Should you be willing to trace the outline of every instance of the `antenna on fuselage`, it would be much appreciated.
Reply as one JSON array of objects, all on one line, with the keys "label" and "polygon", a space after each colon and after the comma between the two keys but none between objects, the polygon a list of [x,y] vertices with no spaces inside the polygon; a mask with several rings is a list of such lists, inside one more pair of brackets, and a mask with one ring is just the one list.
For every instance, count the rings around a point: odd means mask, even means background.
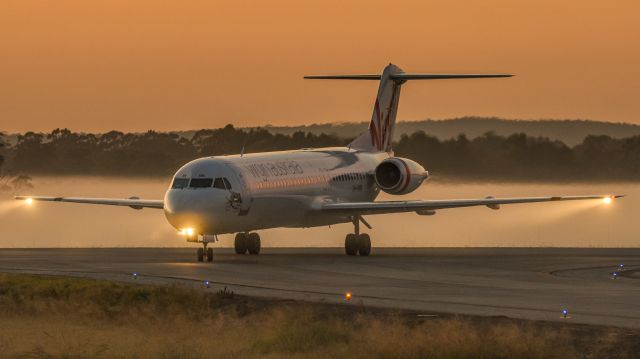
[{"label": "antenna on fuselage", "polygon": [[240,157],[243,157],[245,149],[245,148],[244,144],[241,150]]}]

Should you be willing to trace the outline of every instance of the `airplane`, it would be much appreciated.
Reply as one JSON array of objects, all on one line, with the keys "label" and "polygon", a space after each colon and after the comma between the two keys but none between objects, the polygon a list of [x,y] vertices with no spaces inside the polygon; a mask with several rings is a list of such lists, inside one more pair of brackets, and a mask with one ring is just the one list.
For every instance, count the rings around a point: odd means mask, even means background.
[{"label": "airplane", "polygon": [[334,75],[305,76],[304,79],[327,80],[369,80],[380,81],[368,129],[345,147],[338,147],[205,157],[196,159],[182,166],[175,174],[163,199],[152,200],[133,197],[127,199],[29,196],[15,196],[30,204],[36,201],[46,201],[125,206],[135,209],[151,208],[163,210],[167,221],[190,242],[203,244],[197,251],[197,260],[212,262],[214,253],[208,245],[217,241],[219,234],[235,234],[234,249],[237,254],[260,254],[261,241],[257,230],[282,227],[299,228],[325,226],[342,223],[352,223],[355,231],[346,235],[344,243],[345,254],[367,256],[371,253],[371,236],[360,231],[360,224],[372,229],[363,216],[405,212],[413,212],[419,215],[434,215],[438,210],[478,206],[484,206],[496,210],[507,204],[585,200],[601,200],[608,204],[620,195],[553,196],[541,197],[496,198],[492,197],[470,199],[374,201],[381,191],[394,195],[403,195],[413,192],[429,178],[429,173],[422,165],[410,159],[394,156],[392,144],[401,86],[409,80],[426,80],[512,77],[508,74],[434,74],[406,73],[393,64],[388,64],[380,74]]}]

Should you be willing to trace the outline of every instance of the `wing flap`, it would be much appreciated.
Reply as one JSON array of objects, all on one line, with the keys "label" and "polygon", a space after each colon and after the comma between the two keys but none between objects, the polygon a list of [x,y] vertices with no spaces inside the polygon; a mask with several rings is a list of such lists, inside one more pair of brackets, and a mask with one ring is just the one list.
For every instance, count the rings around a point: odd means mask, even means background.
[{"label": "wing flap", "polygon": [[43,201],[58,202],[81,203],[86,204],[109,205],[120,206],[127,206],[136,209],[148,208],[163,209],[164,205],[162,200],[149,200],[139,199],[134,197],[127,199],[103,198],[66,197],[31,196],[16,196],[15,199],[18,200]]},{"label": "wing flap", "polygon": [[442,200],[423,200],[401,201],[361,202],[328,203],[322,205],[321,210],[325,212],[352,214],[378,214],[408,212],[412,212],[428,210],[435,210],[476,206],[495,206],[511,204],[547,202],[561,201],[584,200],[604,200],[608,198],[612,199],[623,197],[620,195],[587,195],[589,196],[535,197],[505,198],[464,199]]}]

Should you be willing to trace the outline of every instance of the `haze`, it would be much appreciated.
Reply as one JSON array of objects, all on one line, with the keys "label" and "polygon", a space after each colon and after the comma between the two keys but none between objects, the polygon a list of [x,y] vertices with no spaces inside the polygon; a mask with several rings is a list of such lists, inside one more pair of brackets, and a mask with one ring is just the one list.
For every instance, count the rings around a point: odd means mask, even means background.
[{"label": "haze", "polygon": [[[373,227],[371,234],[375,247],[456,247],[460,246],[535,247],[636,247],[640,244],[637,236],[636,209],[640,204],[640,186],[636,184],[449,184],[430,182],[409,195],[396,197],[381,195],[379,200],[407,199],[481,198],[490,195],[506,197],[511,196],[568,195],[622,193],[629,195],[609,206],[598,201],[536,204],[507,206],[495,211],[483,207],[440,211],[434,216],[419,216],[413,213],[366,217]],[[137,211],[127,208],[59,203],[35,203],[32,207],[5,197],[0,203],[1,247],[197,247],[187,243],[166,221],[162,211],[150,209]],[[168,184],[163,180],[133,180],[92,177],[39,177],[34,180],[36,194],[125,198],[133,194],[146,198],[162,198]],[[264,247],[343,247],[345,234],[353,229],[350,224],[303,229],[277,229],[260,231]],[[232,247],[233,235],[224,235],[215,247]]]},{"label": "haze", "polygon": [[279,125],[368,120],[377,83],[304,82],[304,74],[378,72],[390,61],[411,72],[509,72],[518,75],[513,79],[448,81],[406,85],[398,116],[402,120],[478,115],[514,118],[583,118],[640,123],[637,95],[640,88],[640,47],[636,46],[640,25],[637,20],[640,4],[636,1],[542,1],[526,2],[503,0],[463,1],[295,1],[291,0],[257,1],[61,1],[3,0],[0,5],[0,130],[10,132],[67,127],[77,131],[140,130],[174,130],[218,127],[230,122],[237,126]]}]

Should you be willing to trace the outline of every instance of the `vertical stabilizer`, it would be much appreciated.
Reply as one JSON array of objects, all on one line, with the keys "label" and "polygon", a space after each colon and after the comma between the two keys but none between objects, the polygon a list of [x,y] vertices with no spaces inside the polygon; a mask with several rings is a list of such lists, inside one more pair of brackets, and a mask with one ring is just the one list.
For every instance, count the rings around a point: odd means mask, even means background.
[{"label": "vertical stabilizer", "polygon": [[404,81],[392,79],[392,76],[405,73],[400,68],[390,63],[384,70],[380,78],[380,83],[376,98],[370,123],[367,131],[363,133],[355,139],[349,145],[350,148],[372,152],[380,152],[382,151],[391,152],[391,145],[395,125],[401,86]]}]

